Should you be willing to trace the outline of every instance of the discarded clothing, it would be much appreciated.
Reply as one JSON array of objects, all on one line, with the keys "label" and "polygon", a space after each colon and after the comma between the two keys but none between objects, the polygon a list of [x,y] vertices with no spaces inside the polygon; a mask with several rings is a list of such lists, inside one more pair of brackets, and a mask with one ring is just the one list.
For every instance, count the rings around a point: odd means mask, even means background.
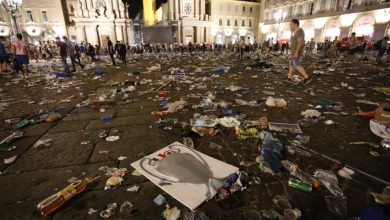
[{"label": "discarded clothing", "polygon": [[281,162],[283,159],[282,151],[284,150],[284,146],[280,141],[279,139],[273,137],[270,133],[266,132],[262,132],[262,137],[263,135],[262,141],[261,154],[265,162],[271,169],[274,173],[275,173],[279,172],[282,168],[283,166]]}]

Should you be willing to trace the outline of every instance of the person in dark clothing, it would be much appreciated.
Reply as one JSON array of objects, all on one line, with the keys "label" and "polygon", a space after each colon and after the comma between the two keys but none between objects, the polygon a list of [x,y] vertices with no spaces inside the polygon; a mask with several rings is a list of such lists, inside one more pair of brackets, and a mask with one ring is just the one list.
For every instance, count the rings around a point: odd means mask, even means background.
[{"label": "person in dark clothing", "polygon": [[95,57],[96,53],[95,48],[89,43],[88,45],[87,52],[90,57],[91,57],[91,61],[94,62],[96,61]]},{"label": "person in dark clothing", "polygon": [[114,65],[115,67],[116,64],[114,56],[114,49],[113,44],[109,37],[107,37],[107,42],[108,40],[107,46],[107,50],[110,57],[112,61],[112,65]]},{"label": "person in dark clothing", "polygon": [[117,41],[117,42],[114,47],[115,51],[115,52],[117,55],[118,58],[119,56],[120,42],[121,41]]},{"label": "person in dark clothing", "polygon": [[63,41],[60,40],[60,37],[56,37],[56,41],[58,53],[60,57],[64,68],[64,72],[71,72],[69,67],[67,63],[68,50],[67,43]]},{"label": "person in dark clothing", "polygon": [[126,64],[126,52],[127,54],[126,45],[122,43],[121,43],[119,47],[119,53],[118,51],[120,59],[122,60],[123,64]]}]

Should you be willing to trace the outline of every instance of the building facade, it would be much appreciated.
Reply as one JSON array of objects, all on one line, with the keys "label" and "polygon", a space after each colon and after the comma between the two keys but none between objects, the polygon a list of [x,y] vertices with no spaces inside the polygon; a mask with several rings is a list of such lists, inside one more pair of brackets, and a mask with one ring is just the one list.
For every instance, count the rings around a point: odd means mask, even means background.
[{"label": "building facade", "polygon": [[109,37],[114,42],[119,41],[131,44],[131,22],[128,17],[127,6],[120,0],[66,0],[67,9],[69,18],[68,33],[70,38],[78,41],[82,41],[97,45],[105,46],[107,42],[106,38]]},{"label": "building facade", "polygon": [[209,15],[210,13],[211,28],[210,32],[212,41],[219,44],[235,43],[241,40],[241,39],[246,41],[246,43],[254,43],[257,39],[261,10],[261,3],[254,1],[226,0],[208,0],[206,6]]},{"label": "building facade", "polygon": [[293,18],[300,19],[301,27],[305,32],[305,40],[309,40],[313,38],[317,41],[323,41],[327,39],[332,40],[336,37],[343,38],[347,37],[354,31],[358,37],[362,37],[374,41],[380,39],[390,34],[389,26],[390,16],[390,0],[291,0],[287,1],[277,0],[265,0],[264,20],[260,24],[262,39],[276,39],[280,40],[289,39],[291,33],[289,27],[289,21]]},{"label": "building facade", "polygon": [[[135,33],[136,39],[143,34],[147,42],[151,41],[155,41],[164,37],[156,37],[157,39],[151,40],[148,36],[149,29],[160,30],[161,33],[165,33],[169,32],[172,36],[172,42],[186,44],[190,42],[195,43],[200,43],[202,42],[224,44],[237,42],[242,38],[248,43],[252,43],[256,41],[258,36],[261,11],[261,4],[256,0],[169,0],[155,11],[155,15],[150,16],[151,12],[143,12],[149,16],[145,20],[156,19],[155,24],[150,28],[146,27],[142,28],[142,21],[136,21],[134,30],[139,33]],[[167,29],[163,30],[163,27],[170,27]],[[152,2],[153,0],[143,0],[148,1]]]},{"label": "building facade", "polygon": [[[62,0],[24,0],[20,11],[16,15],[16,21],[19,31],[24,34],[28,41],[32,43],[44,40],[51,40],[55,38],[55,36],[67,36],[67,29],[62,8]],[[0,36],[14,36],[11,18],[7,10],[0,5]]]}]

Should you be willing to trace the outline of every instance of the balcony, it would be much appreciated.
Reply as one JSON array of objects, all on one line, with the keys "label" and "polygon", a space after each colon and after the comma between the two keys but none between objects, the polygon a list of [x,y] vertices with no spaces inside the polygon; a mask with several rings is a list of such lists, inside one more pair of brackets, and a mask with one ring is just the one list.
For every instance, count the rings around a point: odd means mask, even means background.
[{"label": "balcony", "polygon": [[[337,9],[333,8],[326,10],[321,10],[313,11],[313,15],[307,14],[301,14],[289,15],[281,22],[286,22],[292,19],[293,18],[298,18],[302,20],[311,19],[320,17],[324,17],[339,16],[339,15],[355,13],[369,11],[380,9],[387,8],[390,6],[390,4],[382,4],[378,1],[374,1],[369,4],[364,3],[360,5],[353,5],[351,9],[335,8]],[[273,19],[271,20],[264,20],[264,25],[279,23],[274,20]]]}]

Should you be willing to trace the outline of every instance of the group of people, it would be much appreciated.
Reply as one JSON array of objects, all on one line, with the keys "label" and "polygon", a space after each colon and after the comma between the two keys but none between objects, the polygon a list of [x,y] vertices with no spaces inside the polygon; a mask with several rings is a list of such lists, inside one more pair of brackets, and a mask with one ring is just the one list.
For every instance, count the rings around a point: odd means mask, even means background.
[{"label": "group of people", "polygon": [[[28,77],[28,71],[29,57],[36,60],[41,59],[49,60],[55,57],[60,58],[65,72],[72,72],[76,71],[76,64],[83,70],[86,63],[94,62],[99,60],[101,56],[109,56],[113,65],[117,65],[116,59],[121,60],[123,64],[126,64],[127,56],[135,54],[140,54],[141,60],[144,53],[158,54],[163,53],[198,53],[213,52],[217,53],[228,52],[234,52],[238,54],[238,59],[242,60],[244,53],[256,52],[259,51],[263,54],[269,54],[272,52],[279,52],[280,54],[289,53],[289,71],[287,77],[291,80],[295,68],[302,75],[305,81],[310,81],[310,77],[301,64],[303,57],[312,55],[315,50],[318,54],[322,52],[326,57],[334,58],[344,51],[351,56],[360,51],[364,51],[369,47],[373,47],[377,52],[377,61],[380,62],[383,56],[387,53],[390,61],[390,55],[389,38],[385,37],[381,40],[377,42],[373,46],[366,41],[359,43],[354,32],[348,39],[348,47],[343,46],[343,44],[336,36],[333,41],[327,40],[322,43],[316,43],[313,38],[309,41],[305,42],[305,33],[299,26],[299,22],[296,18],[290,21],[290,27],[292,34],[289,42],[275,42],[272,38],[265,41],[260,46],[256,42],[247,44],[243,38],[239,42],[224,44],[188,43],[187,45],[181,44],[159,44],[142,44],[131,46],[122,42],[118,41],[114,44],[107,36],[105,46],[86,44],[84,41],[79,44],[70,41],[65,35],[61,38],[57,37],[55,42],[50,41],[44,42],[40,42],[35,45],[26,43],[23,39],[22,33],[17,34],[16,39],[11,45],[4,37],[0,37],[0,74],[4,72],[11,71],[17,72],[23,69],[23,77]],[[68,64],[68,58],[70,59],[72,70]]]}]

